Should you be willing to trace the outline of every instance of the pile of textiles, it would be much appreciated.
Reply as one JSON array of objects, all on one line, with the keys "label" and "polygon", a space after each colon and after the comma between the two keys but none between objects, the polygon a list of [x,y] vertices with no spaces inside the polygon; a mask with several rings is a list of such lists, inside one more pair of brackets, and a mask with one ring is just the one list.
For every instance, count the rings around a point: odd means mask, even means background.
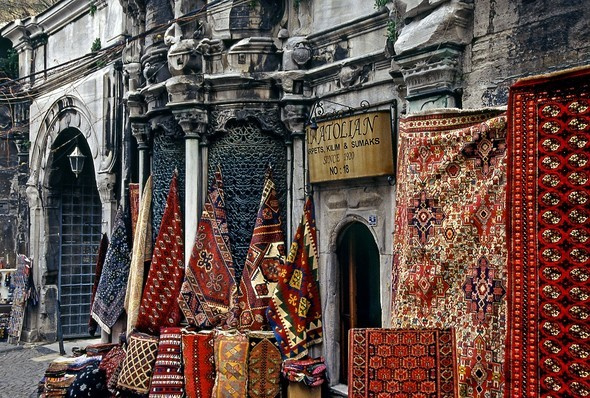
[{"label": "pile of textiles", "polygon": [[314,387],[322,385],[327,380],[326,371],[326,366],[324,362],[324,357],[313,359],[289,360],[283,361],[282,374],[288,381],[302,383],[310,387]]},{"label": "pile of textiles", "polygon": [[97,367],[103,357],[95,356],[90,357],[84,356],[79,357],[69,358],[61,357],[50,363],[45,373],[43,380],[43,384],[40,388],[40,397],[44,398],[55,397],[66,397],[69,389],[75,381],[77,376],[85,371],[89,367]]}]

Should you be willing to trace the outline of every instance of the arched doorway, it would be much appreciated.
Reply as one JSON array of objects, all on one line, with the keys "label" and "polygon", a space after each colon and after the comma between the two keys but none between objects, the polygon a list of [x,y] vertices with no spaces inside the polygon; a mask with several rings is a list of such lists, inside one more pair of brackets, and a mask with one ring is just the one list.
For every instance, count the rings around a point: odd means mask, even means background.
[{"label": "arched doorway", "polygon": [[[48,208],[50,222],[59,223],[59,246],[57,274],[58,290],[60,302],[62,334],[64,338],[87,337],[91,295],[95,270],[96,255],[101,236],[101,228],[102,206],[96,186],[95,174],[90,150],[84,136],[76,128],[68,128],[59,134],[52,146],[53,158],[51,165],[50,190],[55,204]],[[77,146],[86,157],[81,173],[77,176],[72,172],[68,156]]]},{"label": "arched doorway", "polygon": [[372,234],[368,228],[360,222],[353,222],[342,231],[338,239],[337,254],[340,270],[340,355],[340,382],[347,385],[348,369],[348,331],[353,328],[382,327],[380,292],[380,262],[379,251]]}]

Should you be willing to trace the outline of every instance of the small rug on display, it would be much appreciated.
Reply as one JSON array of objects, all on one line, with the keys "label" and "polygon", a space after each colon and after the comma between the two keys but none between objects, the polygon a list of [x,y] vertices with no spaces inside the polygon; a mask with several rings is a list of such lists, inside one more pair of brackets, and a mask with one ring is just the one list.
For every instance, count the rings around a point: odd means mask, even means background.
[{"label": "small rug on display", "polygon": [[384,397],[393,398],[420,397],[437,398],[456,398],[456,361],[454,357],[454,339],[452,330],[422,329],[350,329],[349,334],[349,354],[348,398]]},{"label": "small rug on display", "polygon": [[179,295],[184,273],[184,254],[182,221],[177,184],[177,174],[173,173],[168,199],[161,222],[160,230],[154,246],[152,261],[143,293],[136,325],[137,330],[154,334],[159,333],[161,327],[179,325],[181,318],[181,314],[177,299]]},{"label": "small rug on display", "polygon": [[310,387],[318,387],[328,380],[326,372],[327,368],[323,357],[317,358],[293,359],[285,360],[282,364],[281,372],[284,378],[289,381]]},{"label": "small rug on display", "polygon": [[399,146],[392,280],[392,328],[444,329],[454,328],[456,334],[459,396],[473,398],[501,397],[505,380],[503,343],[506,332],[506,204],[506,119],[501,110],[455,111],[446,109],[439,113],[409,116],[400,121]]},{"label": "small rug on display", "polygon": [[237,287],[235,277],[235,271],[231,251],[226,216],[224,195],[221,171],[218,167],[214,179],[205,202],[201,218],[198,224],[195,241],[190,259],[186,269],[186,275],[178,302],[189,324],[202,327],[221,326],[237,326],[237,320],[234,313],[237,309],[235,301]]},{"label": "small rug on display", "polygon": [[92,306],[91,315],[105,332],[110,333],[112,327],[123,312],[123,308],[130,265],[131,256],[130,249],[131,249],[129,235],[130,230],[129,225],[129,214],[120,207],[117,213],[109,246],[105,258],[103,269]]},{"label": "small rug on display", "polygon": [[128,183],[129,191],[129,202],[131,218],[131,237],[134,238],[136,229],[139,212],[139,205],[140,199],[139,195],[140,187],[138,183]]},{"label": "small rug on display", "polygon": [[216,372],[216,378],[212,396],[216,398],[242,398],[247,397],[248,381],[247,383],[248,371],[248,339],[245,335],[238,333],[219,332],[215,337],[214,345]]},{"label": "small rug on display", "polygon": [[249,345],[248,368],[248,398],[274,398],[279,396],[281,384],[280,375],[282,360],[279,348],[272,332],[250,332],[248,335]]},{"label": "small rug on display", "polygon": [[187,331],[183,331],[182,338],[182,349],[184,365],[185,383],[185,390],[187,398],[211,398],[215,379],[214,338],[214,331],[204,331],[199,333]]},{"label": "small rug on display", "polygon": [[535,397],[579,397],[590,396],[590,311],[588,306],[590,269],[589,229],[590,205],[590,67],[521,80],[511,87],[509,99],[508,180],[508,201],[511,205],[508,215],[508,333],[506,347],[506,397],[514,398]]},{"label": "small rug on display", "polygon": [[26,306],[29,294],[29,285],[31,269],[31,261],[25,256],[21,254],[17,256],[17,266],[11,281],[11,284],[13,288],[12,303],[10,316],[10,320],[8,326],[8,341],[13,344],[18,344],[20,340],[25,314]]},{"label": "small rug on display", "polygon": [[134,333],[130,335],[129,342],[126,354],[117,382],[117,389],[121,389],[140,394],[146,394],[149,392],[150,382],[153,372],[158,348],[158,338],[156,337],[141,333]]},{"label": "small rug on display", "polygon": [[116,391],[116,385],[126,354],[125,350],[121,346],[117,346],[112,349],[103,358],[99,366],[99,367],[105,374],[105,378],[107,387],[111,394],[112,397]]},{"label": "small rug on display", "polygon": [[182,398],[184,395],[184,377],[182,367],[182,352],[181,348],[182,336],[180,327],[163,327],[160,331],[160,336],[157,355],[149,393],[149,398]]},{"label": "small rug on display", "polygon": [[[138,224],[135,232],[130,269],[125,300],[125,309],[127,313],[127,334],[131,333],[135,327],[141,302],[146,266],[146,251],[151,253],[151,249],[148,249],[148,244],[151,248],[151,234],[149,228],[151,224],[150,218],[151,210],[152,184],[151,175],[146,182],[143,190],[143,194],[137,222]],[[147,261],[151,261],[151,257]]]},{"label": "small rug on display", "polygon": [[284,265],[279,271],[279,279],[267,312],[267,317],[279,345],[283,359],[297,359],[307,356],[309,347],[322,341],[322,317],[318,275],[317,237],[312,197],[308,196],[305,203],[302,218],[291,246],[289,255]]},{"label": "small rug on display", "polygon": [[[107,234],[103,234],[99,246],[95,270],[95,274],[92,291],[90,305],[91,310],[92,308],[99,282],[101,277],[107,250],[108,250],[109,240]],[[91,314],[89,316],[88,328],[88,332],[90,336],[94,336],[98,328],[98,324]]]},{"label": "small rug on display", "polygon": [[105,374],[99,368],[99,363],[97,362],[87,366],[76,375],[74,380],[68,387],[66,393],[66,398],[103,398],[108,395],[108,392],[106,384]]},{"label": "small rug on display", "polygon": [[238,292],[239,320],[239,330],[269,330],[269,325],[266,318],[266,314],[271,296],[275,290],[278,279],[278,271],[284,263],[285,257],[285,246],[282,228],[281,213],[270,166],[266,172],[261,200],[252,237],[246,259]]}]

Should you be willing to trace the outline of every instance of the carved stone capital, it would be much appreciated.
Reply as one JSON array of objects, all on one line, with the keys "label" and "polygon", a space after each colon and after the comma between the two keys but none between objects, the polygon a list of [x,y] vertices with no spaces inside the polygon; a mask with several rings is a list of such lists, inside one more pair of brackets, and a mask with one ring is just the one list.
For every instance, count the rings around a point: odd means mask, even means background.
[{"label": "carved stone capital", "polygon": [[112,173],[99,173],[97,176],[97,187],[99,195],[103,204],[110,203],[114,203],[115,201],[114,189],[116,182],[116,175]]},{"label": "carved stone capital", "polygon": [[208,113],[205,109],[192,108],[188,109],[178,109],[172,111],[178,123],[184,132],[186,139],[200,139],[201,137],[206,131],[208,123]]},{"label": "carved stone capital", "polygon": [[304,135],[309,113],[309,105],[305,103],[291,103],[287,102],[281,109],[281,119],[289,131],[292,137],[299,137]]},{"label": "carved stone capital", "polygon": [[146,105],[143,96],[137,92],[129,92],[127,100],[127,107],[129,111],[129,115],[130,119],[142,117],[144,116],[146,109]]},{"label": "carved stone capital", "polygon": [[149,145],[149,141],[150,131],[149,124],[145,122],[132,122],[131,127],[132,135],[136,138],[139,150],[144,150],[148,149]]}]

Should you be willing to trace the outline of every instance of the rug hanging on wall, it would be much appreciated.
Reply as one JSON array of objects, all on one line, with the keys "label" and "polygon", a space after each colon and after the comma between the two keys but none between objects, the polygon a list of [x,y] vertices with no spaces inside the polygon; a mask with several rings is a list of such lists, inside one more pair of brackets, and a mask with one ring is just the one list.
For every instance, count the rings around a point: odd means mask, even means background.
[{"label": "rug hanging on wall", "polygon": [[590,260],[588,219],[590,215],[590,67],[519,81],[510,89],[508,157],[509,161],[508,202],[512,204],[508,214],[508,262],[509,266],[507,362],[506,371],[510,376],[506,385],[506,396],[511,398],[534,397],[577,397],[590,396],[590,348],[587,341],[590,336],[590,312],[588,308],[590,268]]},{"label": "rug hanging on wall", "polygon": [[[95,269],[95,275],[92,290],[91,296],[90,307],[92,309],[93,304],[98,286],[101,277],[105,259],[109,244],[109,240],[107,234],[103,234],[100,242],[98,251],[97,255],[97,259]],[[98,328],[98,324],[91,314],[89,314],[88,330],[89,336],[94,336]]]},{"label": "rug hanging on wall", "polygon": [[262,196],[251,241],[242,275],[238,293],[239,319],[239,330],[269,330],[269,325],[266,318],[266,314],[271,296],[275,289],[278,278],[278,270],[283,266],[285,258],[285,248],[279,204],[277,197],[274,183],[272,179],[272,170],[269,166],[265,176]]},{"label": "rug hanging on wall", "polygon": [[172,176],[169,192],[157,239],[154,245],[152,261],[143,293],[136,324],[136,330],[153,334],[158,334],[161,327],[179,325],[181,318],[181,313],[177,301],[184,275],[184,255],[182,217],[180,207],[176,171]]},{"label": "rug hanging on wall", "polygon": [[146,252],[151,254],[151,236],[150,227],[151,223],[150,219],[151,209],[152,187],[152,179],[151,175],[147,180],[143,190],[143,195],[139,211],[132,252],[132,256],[125,300],[125,309],[127,313],[127,333],[130,334],[135,327],[139,312],[139,308],[143,292],[144,279],[146,271],[146,261],[148,262],[147,268],[151,260],[151,256],[146,260]]},{"label": "rug hanging on wall", "polygon": [[214,331],[203,331],[198,333],[189,331],[183,331],[182,338],[182,348],[186,386],[186,394],[187,398],[211,398],[215,379],[214,338]]},{"label": "rug hanging on wall", "polygon": [[139,205],[140,199],[139,194],[140,188],[138,183],[128,183],[129,195],[129,202],[131,218],[131,236],[133,240],[135,236],[135,232],[139,213]]},{"label": "rug hanging on wall", "polygon": [[450,329],[350,329],[349,336],[348,398],[386,397],[393,398],[418,397],[439,398],[456,398],[456,366],[454,332]]},{"label": "rug hanging on wall", "polygon": [[184,395],[184,377],[182,367],[182,352],[181,348],[182,336],[180,327],[163,327],[160,331],[160,337],[158,345],[158,351],[155,363],[154,371],[151,382],[150,389],[149,398],[182,398]]},{"label": "rug hanging on wall", "polygon": [[248,332],[249,349],[248,360],[248,398],[274,398],[279,396],[281,384],[280,375],[282,361],[280,351],[273,333],[269,331],[265,332]]},{"label": "rug hanging on wall", "polygon": [[279,279],[267,312],[267,317],[278,342],[283,359],[297,359],[307,356],[309,347],[322,341],[322,317],[318,273],[317,236],[315,223],[314,208],[312,197],[308,196],[305,203],[302,218],[291,246],[288,258],[279,271]]},{"label": "rug hanging on wall", "polygon": [[187,321],[192,325],[205,327],[218,326],[237,326],[236,282],[234,265],[231,252],[225,208],[225,201],[221,171],[218,167],[214,179],[210,188],[197,229],[195,240],[190,259],[186,269],[186,277],[182,287],[178,302]]},{"label": "rug hanging on wall", "polygon": [[121,208],[118,209],[109,246],[105,258],[103,269],[96,293],[91,312],[92,316],[106,333],[110,333],[112,327],[123,312],[124,302],[131,259],[131,248],[129,234],[130,230],[129,223],[129,213]]},{"label": "rug hanging on wall", "polygon": [[10,318],[8,325],[8,341],[13,344],[18,344],[21,336],[25,313],[29,292],[29,287],[30,275],[32,271],[32,265],[30,260],[24,255],[21,254],[17,256],[17,264],[16,271],[12,279],[11,284],[14,288],[12,298]]},{"label": "rug hanging on wall", "polygon": [[504,360],[503,342],[506,330],[506,235],[505,231],[506,145],[506,119],[499,110],[454,112],[447,110],[442,114],[414,115],[400,121],[397,197],[395,220],[392,307],[392,328],[454,328],[456,335],[459,396],[472,398],[501,397],[505,378],[503,370]]}]

